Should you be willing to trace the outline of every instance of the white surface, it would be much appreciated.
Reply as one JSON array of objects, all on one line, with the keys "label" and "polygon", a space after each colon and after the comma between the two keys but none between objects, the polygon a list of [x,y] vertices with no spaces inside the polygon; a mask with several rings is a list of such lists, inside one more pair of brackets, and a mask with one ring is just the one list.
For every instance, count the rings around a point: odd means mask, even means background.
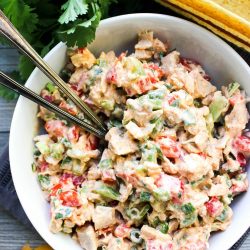
[{"label": "white surface", "polygon": [[[199,61],[213,78],[214,83],[219,84],[225,84],[234,80],[240,83],[249,95],[250,93],[250,86],[248,83],[250,76],[250,70],[248,66],[241,58],[238,54],[225,43],[214,35],[202,28],[196,25],[178,18],[168,16],[153,14],[134,14],[107,19],[102,22],[98,30],[96,37],[96,41],[90,46],[95,52],[106,51],[114,49],[118,52],[131,48],[135,41],[137,32],[141,30],[150,29],[154,30],[156,35],[170,43],[172,48],[175,48],[181,52],[183,56],[194,58]],[[44,199],[35,175],[31,170],[33,144],[32,139],[36,130],[37,122],[36,113],[37,109],[37,105],[21,97],[17,104],[12,122],[10,140],[10,157],[11,167],[14,183],[20,200],[29,218],[37,230],[46,241],[56,250],[76,250],[81,249],[73,240],[62,234],[55,235],[49,232],[48,228],[49,220],[49,208],[47,203]],[[250,226],[250,218],[249,214],[250,208],[250,192],[240,196],[234,203],[233,206],[235,212],[231,226],[225,232],[214,234],[209,241],[211,250],[221,250],[230,248]],[[65,52],[66,48],[63,44],[59,44],[46,56],[46,60],[50,63],[57,72],[63,67],[65,60]],[[25,85],[39,93],[43,87],[47,80],[36,68]]]}]

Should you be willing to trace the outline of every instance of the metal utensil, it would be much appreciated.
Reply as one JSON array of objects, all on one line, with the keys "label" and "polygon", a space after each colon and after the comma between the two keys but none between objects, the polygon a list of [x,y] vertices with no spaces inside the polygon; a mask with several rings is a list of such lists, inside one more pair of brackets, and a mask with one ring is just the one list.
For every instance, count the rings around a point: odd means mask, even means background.
[{"label": "metal utensil", "polygon": [[32,47],[25,39],[16,29],[10,21],[4,14],[0,9],[0,33],[2,34],[16,46],[21,52],[29,57],[34,63],[52,82],[56,84],[61,91],[87,116],[94,124],[102,129],[102,130],[106,131],[106,128],[103,122],[98,117],[81,99],[75,92],[70,89],[70,88],[58,75],[38,54]]},{"label": "metal utensil", "polygon": [[89,123],[74,116],[61,109],[55,105],[47,101],[37,94],[31,90],[24,86],[18,83],[0,71],[0,84],[8,88],[13,90],[23,96],[31,100],[49,110],[55,113],[61,117],[83,128],[87,131],[94,134],[100,138],[102,138],[105,136],[105,132],[101,130],[94,127],[90,124]]}]

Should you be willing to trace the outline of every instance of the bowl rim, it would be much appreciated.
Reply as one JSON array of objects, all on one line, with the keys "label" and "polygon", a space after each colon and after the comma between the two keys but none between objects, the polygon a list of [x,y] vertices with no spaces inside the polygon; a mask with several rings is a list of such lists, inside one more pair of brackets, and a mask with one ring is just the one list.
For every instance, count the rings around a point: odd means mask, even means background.
[{"label": "bowl rim", "polygon": [[[210,31],[199,25],[187,20],[181,18],[163,14],[149,13],[136,13],[132,14],[126,14],[108,18],[101,21],[97,29],[102,29],[116,21],[120,21],[127,20],[131,18],[134,20],[147,19],[154,18],[168,21],[172,21],[177,23],[186,25],[188,27],[194,27],[197,31],[197,32],[205,34],[211,38],[213,42],[219,45],[225,49],[225,53],[231,53],[232,55],[237,61],[240,64],[239,67],[243,67],[248,72],[250,77],[250,67],[240,55],[228,44],[219,37],[214,34]],[[17,163],[15,163],[13,157],[15,153],[15,136],[14,136],[18,122],[17,123],[18,114],[20,111],[20,104],[23,97],[19,97],[14,111],[10,129],[9,144],[9,153],[10,167],[14,185],[16,190],[17,195],[22,206],[25,212],[31,223],[42,238],[51,246],[55,249],[57,248],[57,243],[47,238],[47,236],[33,220],[31,214],[28,204],[24,202],[23,198],[25,195],[20,188],[19,179],[15,172],[16,167]],[[244,224],[245,226],[240,228],[237,232],[238,236],[239,236],[235,242],[228,240],[227,243],[225,241],[226,249],[232,247],[248,229],[250,225],[250,216],[248,223]],[[48,52],[44,58],[46,60],[57,50],[61,47],[65,46],[65,43],[60,42]],[[25,84],[28,87],[32,86],[32,82],[30,79],[36,75],[39,70],[37,67],[32,72]]]}]

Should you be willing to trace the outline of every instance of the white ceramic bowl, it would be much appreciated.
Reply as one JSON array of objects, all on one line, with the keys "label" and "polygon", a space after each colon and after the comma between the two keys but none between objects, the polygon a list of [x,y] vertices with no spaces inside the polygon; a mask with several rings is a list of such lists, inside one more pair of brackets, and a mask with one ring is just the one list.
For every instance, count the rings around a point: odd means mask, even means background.
[{"label": "white ceramic bowl", "polygon": [[[155,36],[168,41],[172,48],[176,48],[183,56],[195,59],[203,65],[215,84],[225,84],[237,80],[250,96],[250,70],[248,66],[238,54],[222,40],[206,30],[194,24],[184,20],[170,16],[154,14],[132,14],[112,18],[102,21],[97,31],[96,40],[90,47],[95,53],[114,49],[117,53],[129,48],[131,49],[135,43],[138,31],[149,29],[155,31]],[[48,230],[49,220],[49,205],[45,199],[38,183],[36,176],[31,169],[32,160],[33,142],[32,140],[37,131],[38,121],[36,117],[37,105],[22,97],[20,97],[17,103],[12,121],[10,137],[10,156],[11,170],[17,194],[26,213],[33,225],[42,237],[56,250],[81,250],[80,246],[73,240],[69,237],[63,234],[53,234]],[[250,191],[239,196],[232,204],[234,214],[232,223],[226,231],[214,234],[209,241],[211,250],[225,250],[231,247],[242,235],[247,230],[250,225]],[[55,47],[46,55],[45,59],[57,73],[63,68],[66,58],[66,47],[62,42]],[[48,80],[38,69],[35,69],[27,81],[26,86],[39,93]]]}]

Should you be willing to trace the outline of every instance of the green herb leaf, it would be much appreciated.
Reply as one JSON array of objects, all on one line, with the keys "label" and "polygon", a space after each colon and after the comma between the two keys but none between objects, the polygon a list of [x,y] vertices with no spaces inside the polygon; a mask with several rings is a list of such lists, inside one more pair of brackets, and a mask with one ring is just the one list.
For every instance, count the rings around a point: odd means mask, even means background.
[{"label": "green herb leaf", "polygon": [[61,15],[59,19],[58,18],[59,23],[64,24],[64,23],[66,24],[70,22],[71,21],[75,21],[79,15],[83,15],[87,13],[88,9],[88,5],[85,0],[69,0],[64,4],[62,5],[61,9],[64,10],[63,14]]},{"label": "green herb leaf", "polygon": [[156,229],[165,234],[167,233],[169,228],[168,223],[164,222],[160,222],[156,228]]},{"label": "green herb leaf", "polygon": [[31,7],[24,3],[24,1],[20,0],[1,0],[0,7],[13,24],[28,41],[31,41],[31,34],[36,30],[38,21],[38,17],[36,13],[32,12],[35,10],[31,8]]},{"label": "green herb leaf", "polygon": [[182,205],[181,209],[185,214],[186,215],[192,214],[195,210],[194,206],[190,203],[185,203],[187,204]]},{"label": "green herb leaf", "polygon": [[80,18],[72,24],[65,25],[60,28],[58,32],[58,36],[62,41],[66,42],[69,47],[77,46],[80,47],[84,47],[89,43],[93,41],[95,37],[95,31],[100,21],[101,17],[101,13],[98,7],[94,10],[94,15],[89,19],[80,19]]},{"label": "green herb leaf", "polygon": [[150,200],[151,194],[148,192],[141,192],[140,195],[140,201],[145,202],[149,202]]},{"label": "green herb leaf", "polygon": [[28,78],[32,72],[35,66],[34,65],[30,60],[29,58],[23,55],[21,55],[19,59],[19,63],[18,67],[20,74],[23,79],[28,79]]},{"label": "green herb leaf", "polygon": [[4,97],[5,99],[9,101],[15,99],[18,95],[18,94],[11,90],[1,85],[0,86],[0,97]]},{"label": "green herb leaf", "polygon": [[50,181],[49,176],[39,174],[38,177],[38,179],[40,183],[42,186],[46,186],[50,184]]},{"label": "green herb leaf", "polygon": [[64,217],[62,213],[56,213],[55,218],[56,219],[62,219]]}]

